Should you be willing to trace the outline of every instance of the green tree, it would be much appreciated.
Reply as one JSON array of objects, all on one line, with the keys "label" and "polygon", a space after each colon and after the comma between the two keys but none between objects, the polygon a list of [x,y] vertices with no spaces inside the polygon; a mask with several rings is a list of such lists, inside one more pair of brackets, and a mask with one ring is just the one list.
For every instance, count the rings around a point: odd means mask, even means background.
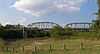
[{"label": "green tree", "polygon": [[100,0],[97,0],[98,8],[98,12],[95,14],[97,15],[96,20],[93,21],[93,26],[92,26],[94,30],[96,33],[97,38],[100,38]]},{"label": "green tree", "polygon": [[51,33],[51,37],[60,37],[64,35],[64,29],[60,26],[54,26],[51,30],[50,35]]},{"label": "green tree", "polygon": [[72,29],[69,27],[65,27],[64,30],[65,30],[65,34],[69,36],[73,34]]},{"label": "green tree", "polygon": [[99,30],[100,28],[100,0],[97,0],[98,8],[98,12],[95,14],[97,15],[96,20],[93,21],[93,27],[97,30]]},{"label": "green tree", "polygon": [[97,16],[98,14],[98,20],[100,20],[100,0],[96,1],[98,2],[98,11]]},{"label": "green tree", "polygon": [[4,27],[1,23],[0,26],[0,37],[3,37],[4,35],[4,31],[5,33],[4,28]]}]

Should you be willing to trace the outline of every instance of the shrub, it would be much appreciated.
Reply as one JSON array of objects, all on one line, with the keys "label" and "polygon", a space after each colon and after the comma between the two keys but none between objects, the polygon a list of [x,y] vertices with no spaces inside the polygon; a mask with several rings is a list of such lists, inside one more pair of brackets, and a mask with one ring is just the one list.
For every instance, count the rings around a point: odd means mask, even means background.
[{"label": "shrub", "polygon": [[51,37],[60,37],[64,35],[64,29],[62,27],[58,26],[54,26],[50,32]]}]

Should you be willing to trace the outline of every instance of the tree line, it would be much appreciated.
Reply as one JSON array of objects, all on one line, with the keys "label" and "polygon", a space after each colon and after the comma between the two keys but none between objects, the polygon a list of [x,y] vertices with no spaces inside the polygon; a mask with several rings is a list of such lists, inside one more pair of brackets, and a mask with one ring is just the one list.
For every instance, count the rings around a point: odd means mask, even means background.
[{"label": "tree line", "polygon": [[8,24],[5,26],[4,26],[0,24],[0,38],[5,39],[16,39],[29,38],[43,37],[59,37],[68,35],[68,36],[72,35],[72,33],[71,29],[67,27],[65,28],[64,28],[60,26],[55,26],[50,29],[51,30],[46,30],[40,29],[36,27],[31,28],[25,27],[24,26],[19,24],[17,25],[12,25]]}]

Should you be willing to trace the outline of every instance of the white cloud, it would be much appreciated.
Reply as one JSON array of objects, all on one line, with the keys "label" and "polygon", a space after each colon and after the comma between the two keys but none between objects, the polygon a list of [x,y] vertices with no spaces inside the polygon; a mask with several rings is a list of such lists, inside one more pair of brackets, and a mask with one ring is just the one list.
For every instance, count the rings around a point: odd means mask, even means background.
[{"label": "white cloud", "polygon": [[[18,16],[19,17],[11,16],[3,16],[1,17],[0,18],[0,23],[4,25],[9,24],[24,24],[27,20],[27,18]],[[9,19],[10,19],[10,20],[9,21]]]},{"label": "white cloud", "polygon": [[84,1],[85,0],[19,0],[15,2],[11,7],[15,7],[17,10],[22,11],[26,13],[30,13],[34,16],[38,17],[49,13],[49,12],[56,11],[57,12],[62,11],[67,13],[68,12],[73,12],[80,11],[80,7]]}]

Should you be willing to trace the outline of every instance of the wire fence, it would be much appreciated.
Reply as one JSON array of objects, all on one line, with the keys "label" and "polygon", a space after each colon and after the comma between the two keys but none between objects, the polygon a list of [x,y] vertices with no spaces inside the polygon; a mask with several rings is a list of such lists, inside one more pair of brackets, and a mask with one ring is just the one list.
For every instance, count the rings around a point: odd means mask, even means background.
[{"label": "wire fence", "polygon": [[[39,46],[35,45],[34,46],[34,47],[29,46],[27,47],[23,46],[18,49],[14,47],[1,47],[0,50],[0,54],[100,54],[100,48],[99,44],[98,47],[86,47],[82,41],[80,44],[81,45],[77,47],[79,48],[72,48],[74,47],[70,48],[68,48],[70,47],[65,44],[63,44],[62,48],[55,48],[54,44],[48,44],[50,45],[46,48],[40,48]],[[27,51],[27,49],[28,49],[30,48],[32,49]],[[74,45],[73,44],[73,46],[74,46]]]}]

